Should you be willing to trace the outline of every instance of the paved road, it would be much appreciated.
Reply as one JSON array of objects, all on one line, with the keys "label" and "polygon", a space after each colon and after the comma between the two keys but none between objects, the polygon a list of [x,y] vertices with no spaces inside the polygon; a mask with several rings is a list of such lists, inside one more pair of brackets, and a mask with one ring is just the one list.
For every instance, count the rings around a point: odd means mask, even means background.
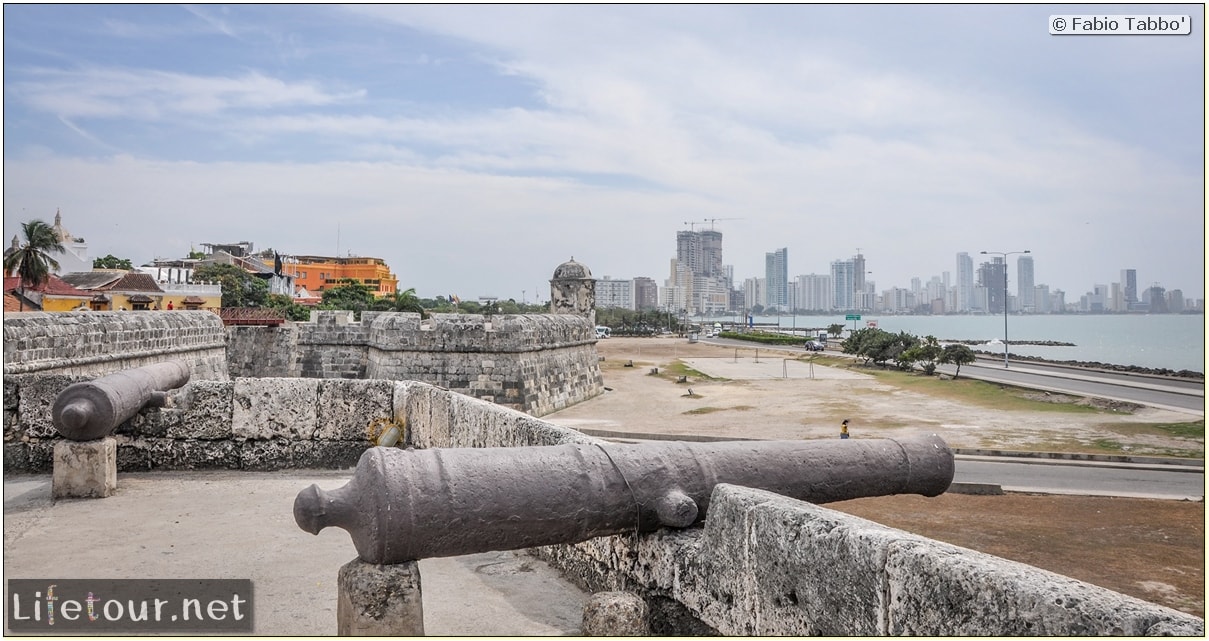
[{"label": "paved road", "polygon": [[1019,461],[1002,458],[958,455],[956,463],[954,482],[999,484],[1006,491],[1175,499],[1203,500],[1205,492],[1204,467],[1169,465],[1147,465],[1038,460]]},{"label": "paved road", "polygon": [[[1205,411],[1204,384],[1163,378],[1063,367],[1046,366],[1034,363],[1016,363],[1004,368],[1001,362],[996,365],[977,363],[966,365],[961,368],[960,376],[1050,391],[1132,402],[1159,408],[1204,415]],[[937,371],[952,375],[957,368],[950,365],[939,365]]]},{"label": "paved road", "polygon": [[[989,358],[961,367],[960,376],[1048,391],[1131,402],[1154,407],[1205,416],[1204,382],[1162,377],[1093,370],[1028,362],[1011,363],[1009,368],[1004,369],[1001,362]],[[755,350],[758,346],[749,342],[730,339],[705,339],[701,341],[722,346]],[[953,365],[939,365],[937,371],[951,375],[957,370]],[[802,347],[779,347],[776,349],[797,352],[806,352]],[[829,350],[827,356],[846,356]]]}]

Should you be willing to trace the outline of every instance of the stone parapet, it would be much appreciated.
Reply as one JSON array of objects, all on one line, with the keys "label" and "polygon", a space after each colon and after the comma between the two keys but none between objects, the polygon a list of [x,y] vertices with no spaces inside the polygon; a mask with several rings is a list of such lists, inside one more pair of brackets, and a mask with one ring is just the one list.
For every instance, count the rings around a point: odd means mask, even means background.
[{"label": "stone parapet", "polygon": [[[507,408],[414,381],[272,378],[238,378],[231,381],[195,381],[168,393],[165,408],[146,407],[115,430],[118,472],[164,469],[220,469],[269,470],[299,468],[338,469],[352,467],[371,444],[371,430],[387,425],[404,426],[404,444],[420,447],[494,447],[560,444],[566,442],[594,443],[598,440]],[[64,440],[50,422],[49,406],[60,391],[80,379],[68,376],[23,375],[4,379],[4,459],[6,472],[50,472],[54,446]]]},{"label": "stone parapet", "polygon": [[596,539],[572,546],[548,546],[535,551],[584,588],[592,591],[624,589],[642,594],[650,609],[652,634],[714,634],[748,636],[998,636],[1205,635],[1203,619],[1034,567],[921,537],[816,505],[749,488],[719,484],[714,491],[704,527]]},{"label": "stone parapet", "polygon": [[485,316],[437,313],[427,320],[414,313],[365,312],[359,323],[347,312],[314,311],[309,323],[290,323],[283,327],[229,327],[228,359],[230,376],[417,380],[540,416],[603,393],[603,382],[596,353],[594,328],[578,316],[545,314]]},{"label": "stone parapet", "polygon": [[193,379],[227,379],[226,336],[221,319],[211,311],[136,311],[53,313],[28,313],[7,315],[4,320],[4,375],[35,373],[96,377],[122,370],[178,358],[189,363]]}]

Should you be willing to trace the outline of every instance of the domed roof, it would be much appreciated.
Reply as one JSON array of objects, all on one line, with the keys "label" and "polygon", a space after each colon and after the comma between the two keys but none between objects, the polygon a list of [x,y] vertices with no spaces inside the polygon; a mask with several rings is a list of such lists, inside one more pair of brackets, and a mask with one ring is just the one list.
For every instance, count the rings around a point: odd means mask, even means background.
[{"label": "domed roof", "polygon": [[554,280],[572,279],[591,279],[592,277],[589,269],[584,265],[575,261],[573,257],[570,260],[558,266],[554,272],[553,277]]}]

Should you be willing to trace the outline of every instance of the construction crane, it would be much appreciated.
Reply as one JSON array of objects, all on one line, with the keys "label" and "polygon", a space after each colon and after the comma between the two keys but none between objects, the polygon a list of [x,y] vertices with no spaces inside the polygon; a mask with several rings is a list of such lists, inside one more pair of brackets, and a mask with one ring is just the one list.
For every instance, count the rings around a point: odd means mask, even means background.
[{"label": "construction crane", "polygon": [[696,224],[700,224],[700,223],[688,221],[684,221],[683,224],[686,225],[690,226],[690,232],[691,232],[695,231],[694,227]]},{"label": "construction crane", "polygon": [[709,222],[711,226],[710,228],[712,232],[714,229],[714,224],[716,221],[735,220],[742,220],[745,218],[708,218],[703,220],[705,222]]}]

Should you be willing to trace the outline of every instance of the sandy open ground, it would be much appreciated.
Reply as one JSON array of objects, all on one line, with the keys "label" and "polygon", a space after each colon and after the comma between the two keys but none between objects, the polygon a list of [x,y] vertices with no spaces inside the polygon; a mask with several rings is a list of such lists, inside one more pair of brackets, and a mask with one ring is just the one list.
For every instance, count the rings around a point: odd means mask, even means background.
[{"label": "sandy open ground", "polygon": [[[828,438],[837,436],[842,419],[850,419],[852,436],[891,437],[914,433],[939,433],[952,447],[1063,451],[1092,451],[1095,440],[1127,441],[1134,454],[1153,454],[1171,450],[1198,450],[1203,453],[1203,441],[1135,430],[1123,434],[1113,429],[1114,425],[1197,421],[1199,416],[1148,407],[1129,413],[1108,412],[1092,413],[1009,411],[981,407],[896,388],[854,368],[817,366],[796,359],[802,355],[763,348],[729,348],[671,338],[610,338],[596,344],[608,393],[543,418],[568,427],[635,433],[682,434],[770,439]],[[711,378],[689,377],[685,383],[650,373],[653,367],[665,368],[676,359]]]},{"label": "sandy open ground", "polygon": [[[1095,451],[1088,445],[1101,438],[1134,444],[1135,450],[1204,450],[1203,440],[1184,439],[1136,428],[1137,424],[1196,421],[1201,417],[1149,408],[1130,414],[1003,411],[933,397],[887,385],[855,368],[825,368],[784,359],[796,355],[760,348],[758,364],[754,347],[738,350],[669,338],[651,339],[610,338],[597,343],[607,394],[542,418],[571,428],[633,433],[763,438],[837,438],[840,420],[851,418],[853,438],[892,436],[921,432],[937,432],[954,447],[1064,451]],[[935,539],[1025,563],[1204,617],[1205,521],[1204,502],[1108,497],[1053,496],[1011,493],[997,497],[947,493],[939,497],[891,496],[833,503],[826,506]],[[663,377],[669,364],[680,359],[697,371],[727,380],[699,380],[690,374],[686,383]],[[660,367],[661,376],[650,375],[652,367]]]}]

